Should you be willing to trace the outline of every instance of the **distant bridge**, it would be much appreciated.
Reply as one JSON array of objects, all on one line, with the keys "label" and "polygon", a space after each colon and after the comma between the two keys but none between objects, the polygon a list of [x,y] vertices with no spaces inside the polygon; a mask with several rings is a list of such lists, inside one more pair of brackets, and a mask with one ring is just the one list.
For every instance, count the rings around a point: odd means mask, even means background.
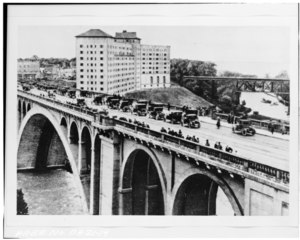
[{"label": "distant bridge", "polygon": [[[289,172],[239,156],[212,148],[123,121],[77,107],[22,91],[18,91],[19,136],[18,143],[17,164],[18,170],[41,170],[46,168],[70,166],[75,177],[80,191],[84,207],[93,215],[216,215],[217,191],[223,191],[235,215],[284,215],[288,213],[289,199]],[[82,187],[80,176],[90,176],[90,182],[87,190]]]},{"label": "distant bridge", "polygon": [[290,81],[287,79],[263,78],[259,78],[237,77],[219,77],[199,76],[185,76],[182,78],[187,79],[195,79],[199,81],[206,81],[210,82],[221,81],[235,81],[235,88],[236,92],[270,92],[278,94],[289,94],[289,86],[287,89],[286,84],[289,84]]}]

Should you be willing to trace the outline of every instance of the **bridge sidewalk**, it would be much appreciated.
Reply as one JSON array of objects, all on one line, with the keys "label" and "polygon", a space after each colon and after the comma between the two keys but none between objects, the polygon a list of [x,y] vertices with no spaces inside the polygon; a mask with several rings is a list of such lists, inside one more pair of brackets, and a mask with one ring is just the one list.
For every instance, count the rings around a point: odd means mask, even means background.
[{"label": "bridge sidewalk", "polygon": [[[268,131],[263,129],[259,129],[255,128],[257,134],[258,134],[271,137],[273,138],[277,138],[285,140],[290,140],[289,135],[285,134],[286,135],[282,135],[281,133],[274,132],[272,135],[272,133]],[[217,125],[216,124],[216,120],[211,119],[210,117],[206,117],[200,116],[199,118],[200,122],[211,124]],[[233,128],[233,124],[230,124],[226,122],[222,121],[221,122],[221,127]]]}]

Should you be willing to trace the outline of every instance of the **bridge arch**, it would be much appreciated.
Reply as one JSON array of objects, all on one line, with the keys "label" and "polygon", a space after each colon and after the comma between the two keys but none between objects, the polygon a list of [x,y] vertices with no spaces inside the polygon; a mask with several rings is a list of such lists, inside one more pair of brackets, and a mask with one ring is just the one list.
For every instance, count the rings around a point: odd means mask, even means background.
[{"label": "bridge arch", "polygon": [[24,110],[22,112],[23,116],[22,117],[24,118],[26,114],[26,103],[24,99],[22,106],[22,110]]},{"label": "bridge arch", "polygon": [[27,111],[28,113],[31,108],[31,104],[29,102],[27,105]]},{"label": "bridge arch", "polygon": [[166,178],[158,159],[154,153],[149,149],[141,145],[140,145],[127,156],[122,164],[121,177],[121,208],[122,214],[127,215],[164,215],[167,207],[166,186]]},{"label": "bridge arch", "polygon": [[71,121],[70,125],[69,132],[70,143],[73,144],[78,144],[79,139],[80,139],[79,131],[79,127],[76,121]]},{"label": "bridge arch", "polygon": [[235,216],[236,215],[243,215],[243,211],[241,205],[238,200],[233,191],[227,183],[221,178],[209,171],[205,169],[199,169],[191,168],[186,171],[175,185],[173,189],[172,210],[173,215],[216,215],[216,207],[217,196],[218,192],[225,195],[224,198],[229,202],[228,205],[230,205]]},{"label": "bridge arch", "polygon": [[[55,117],[46,109],[34,106],[28,114],[26,115],[21,124],[18,139],[17,165],[18,169],[30,168],[38,170],[46,167],[52,164],[59,164],[64,161],[68,160],[75,182],[80,194],[83,208],[86,213],[87,211],[87,204],[86,200],[78,173],[73,154],[68,144],[66,137],[63,133],[61,128]],[[49,154],[49,144],[53,144],[48,141],[48,148],[42,146],[48,138],[58,144],[60,149],[55,149],[56,152],[65,154],[66,158],[55,163],[55,156],[51,159],[45,154]],[[46,158],[46,160],[39,159],[41,156]]]},{"label": "bridge arch", "polygon": [[66,128],[68,128],[68,126],[66,118],[63,116],[62,118],[61,116],[60,125]]},{"label": "bridge arch", "polygon": [[91,158],[92,140],[92,136],[90,128],[85,125],[84,125],[81,131],[81,147],[82,151],[81,156],[81,163],[82,171],[85,172],[90,172],[91,166]]}]

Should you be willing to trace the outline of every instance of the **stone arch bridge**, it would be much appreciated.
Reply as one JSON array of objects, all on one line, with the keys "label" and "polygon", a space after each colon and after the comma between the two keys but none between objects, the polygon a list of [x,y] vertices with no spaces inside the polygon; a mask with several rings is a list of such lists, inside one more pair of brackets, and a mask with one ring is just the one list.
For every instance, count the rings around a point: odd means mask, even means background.
[{"label": "stone arch bridge", "polygon": [[[148,129],[123,121],[108,117],[100,113],[89,112],[76,107],[18,90],[18,120],[19,126],[17,171],[30,169],[41,170],[48,168],[66,168],[73,173],[84,202],[90,214],[100,215],[217,215],[217,197],[220,192],[224,194],[232,209],[234,215],[285,215],[288,211],[289,173],[285,171],[261,164],[192,142]],[[89,187],[84,189],[80,180],[82,176],[90,176]]]}]

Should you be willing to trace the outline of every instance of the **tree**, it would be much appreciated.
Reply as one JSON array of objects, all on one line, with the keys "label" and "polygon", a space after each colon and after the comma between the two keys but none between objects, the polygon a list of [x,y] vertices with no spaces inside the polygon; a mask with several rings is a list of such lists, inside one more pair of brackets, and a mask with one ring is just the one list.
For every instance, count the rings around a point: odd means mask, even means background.
[{"label": "tree", "polygon": [[28,215],[28,208],[27,204],[24,199],[24,193],[23,195],[22,189],[17,189],[17,215]]}]

